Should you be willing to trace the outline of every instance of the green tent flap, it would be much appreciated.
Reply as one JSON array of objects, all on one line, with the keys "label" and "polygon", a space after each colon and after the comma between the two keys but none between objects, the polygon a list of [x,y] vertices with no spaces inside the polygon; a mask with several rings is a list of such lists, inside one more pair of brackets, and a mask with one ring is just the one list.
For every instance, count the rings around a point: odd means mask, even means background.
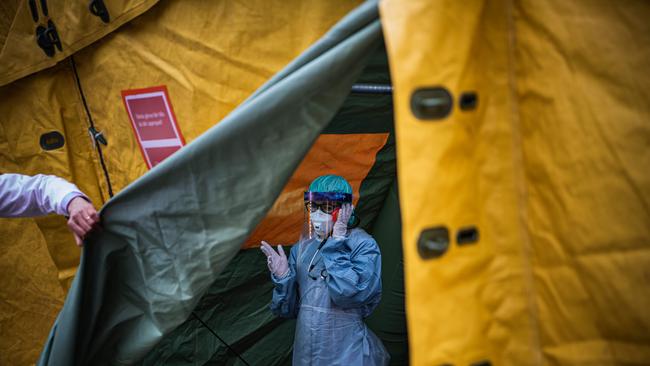
[{"label": "green tent flap", "polygon": [[116,195],[102,210],[103,231],[90,239],[85,248],[76,277],[39,360],[39,365],[130,364],[139,360],[167,334],[188,318],[200,299],[238,251],[248,236],[264,216],[311,145],[339,108],[381,37],[376,2],[365,4],[345,18],[313,48],[319,52],[306,52],[314,57],[292,64],[226,119]]}]

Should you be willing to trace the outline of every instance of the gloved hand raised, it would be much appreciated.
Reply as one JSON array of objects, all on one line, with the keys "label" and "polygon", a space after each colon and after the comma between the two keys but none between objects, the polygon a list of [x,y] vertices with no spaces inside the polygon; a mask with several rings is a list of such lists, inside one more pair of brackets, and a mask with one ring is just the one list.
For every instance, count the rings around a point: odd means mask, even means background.
[{"label": "gloved hand raised", "polygon": [[343,239],[346,237],[347,229],[347,225],[353,211],[353,206],[350,204],[343,204],[338,213],[337,219],[333,226],[332,236],[336,239]]},{"label": "gloved hand raised", "polygon": [[261,246],[260,248],[267,257],[267,264],[270,271],[272,273],[278,278],[282,278],[288,275],[289,271],[288,262],[287,258],[281,245],[278,245],[278,253],[265,241],[261,241]]}]

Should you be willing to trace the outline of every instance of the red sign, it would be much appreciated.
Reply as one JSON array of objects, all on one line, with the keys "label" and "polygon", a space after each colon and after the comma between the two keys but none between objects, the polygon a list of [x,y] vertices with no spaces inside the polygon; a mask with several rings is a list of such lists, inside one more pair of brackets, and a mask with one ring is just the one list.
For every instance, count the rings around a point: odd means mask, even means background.
[{"label": "red sign", "polygon": [[126,90],[122,91],[122,97],[139,145],[148,167],[151,168],[181,148],[185,143],[175,118],[167,90],[165,86],[160,86],[144,89]]}]

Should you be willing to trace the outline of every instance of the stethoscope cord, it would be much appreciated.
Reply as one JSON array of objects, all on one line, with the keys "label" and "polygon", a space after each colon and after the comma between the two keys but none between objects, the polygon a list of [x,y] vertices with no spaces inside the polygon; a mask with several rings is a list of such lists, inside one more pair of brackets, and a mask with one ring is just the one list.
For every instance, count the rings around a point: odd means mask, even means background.
[{"label": "stethoscope cord", "polygon": [[316,263],[313,263],[316,256],[320,251],[323,246],[327,240],[327,238],[324,238],[320,243],[310,261],[308,268],[308,275],[310,274],[314,267],[315,267]]}]

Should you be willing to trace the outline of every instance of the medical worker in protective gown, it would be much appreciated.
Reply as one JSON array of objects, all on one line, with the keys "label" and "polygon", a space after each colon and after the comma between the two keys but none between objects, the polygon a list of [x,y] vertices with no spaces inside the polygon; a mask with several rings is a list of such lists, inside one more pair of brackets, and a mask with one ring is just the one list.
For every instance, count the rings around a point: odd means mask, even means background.
[{"label": "medical worker in protective gown", "polygon": [[376,241],[362,229],[349,227],[352,214],[352,187],[343,177],[328,174],[314,180],[304,195],[305,211],[305,225],[299,242],[293,246],[288,259],[280,245],[277,252],[266,242],[261,243],[275,287],[271,305],[272,312],[283,317],[298,317],[293,348],[293,365],[387,365],[389,356],[380,340],[362,321],[375,309],[381,299],[381,255]]}]

